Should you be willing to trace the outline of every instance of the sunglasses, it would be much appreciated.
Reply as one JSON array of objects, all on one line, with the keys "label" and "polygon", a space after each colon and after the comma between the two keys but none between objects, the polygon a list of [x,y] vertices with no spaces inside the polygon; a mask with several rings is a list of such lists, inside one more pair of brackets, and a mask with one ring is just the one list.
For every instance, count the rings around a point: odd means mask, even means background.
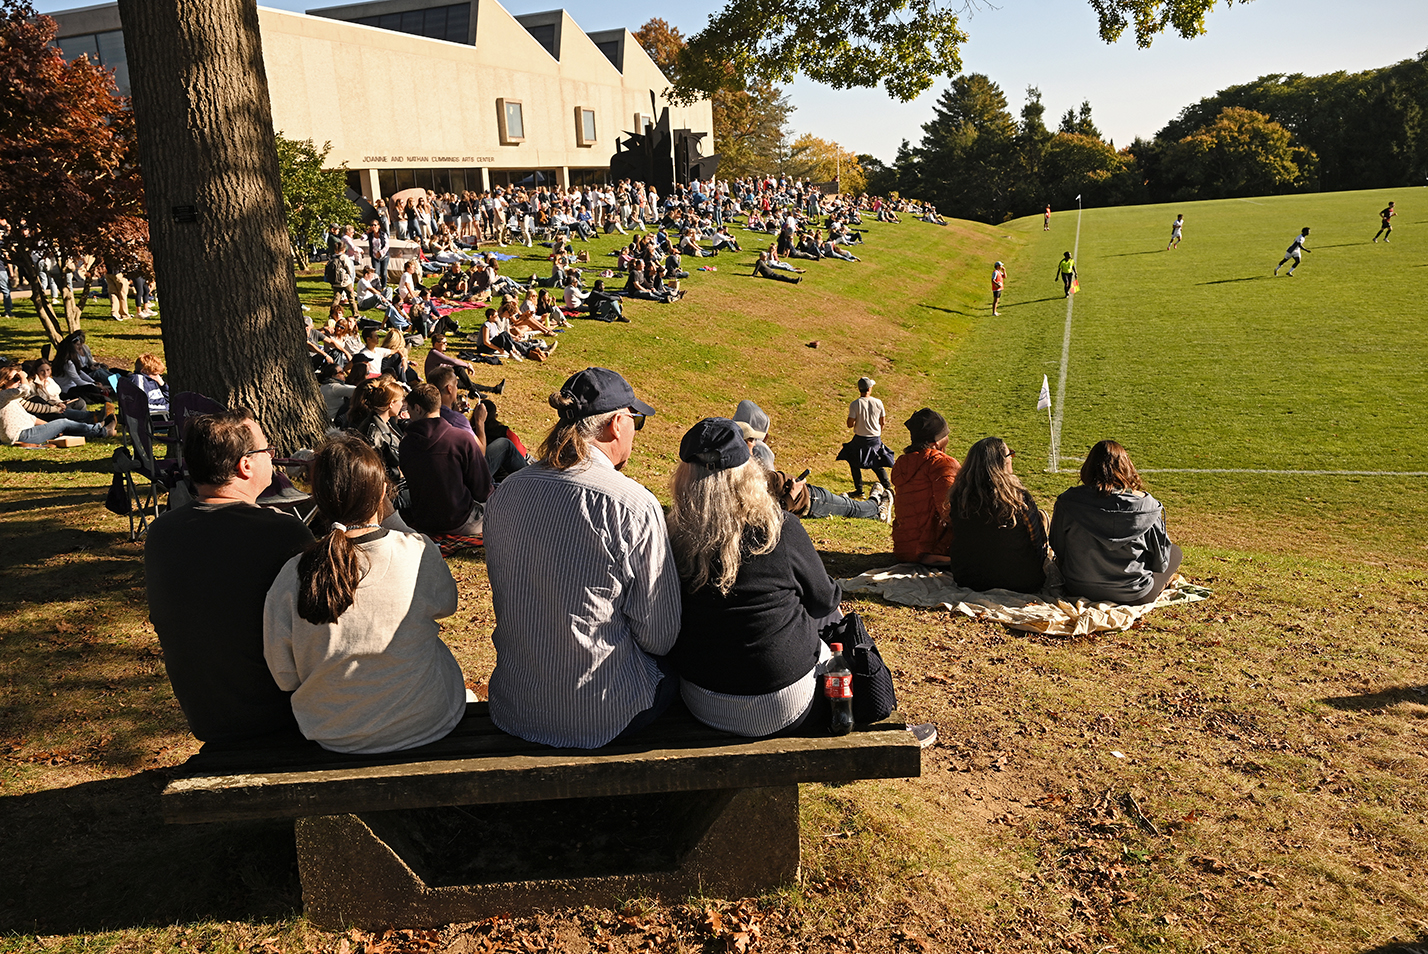
[{"label": "sunglasses", "polygon": [[635,412],[632,409],[626,412],[629,413],[632,419],[634,425],[634,429],[638,431],[642,429],[646,420],[646,414]]}]

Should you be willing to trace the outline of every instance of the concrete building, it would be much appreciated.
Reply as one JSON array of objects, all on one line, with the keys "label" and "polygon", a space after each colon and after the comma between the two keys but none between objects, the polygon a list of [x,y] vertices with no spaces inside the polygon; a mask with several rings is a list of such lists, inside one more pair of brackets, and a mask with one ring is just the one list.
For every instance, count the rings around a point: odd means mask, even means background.
[{"label": "concrete building", "polygon": [[[669,106],[671,127],[707,132],[706,151],[712,151],[712,112],[708,100],[685,107],[671,105],[661,94],[670,83],[626,28],[586,33],[562,10],[513,17],[495,0],[379,0],[299,14],[259,7],[259,19],[275,128],[288,138],[331,143],[330,163],[347,163],[351,187],[371,199],[415,186],[442,191],[483,190],[516,182],[583,185],[606,181],[617,137],[641,131]],[[128,92],[128,67],[116,3],[52,14],[61,26],[56,41],[68,58],[84,54],[114,70],[122,92]]]}]

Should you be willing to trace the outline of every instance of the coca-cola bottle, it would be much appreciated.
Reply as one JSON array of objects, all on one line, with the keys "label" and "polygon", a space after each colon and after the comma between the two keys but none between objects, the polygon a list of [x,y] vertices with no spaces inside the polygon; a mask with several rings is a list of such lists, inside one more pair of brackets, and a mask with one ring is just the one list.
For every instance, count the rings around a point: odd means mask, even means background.
[{"label": "coca-cola bottle", "polygon": [[843,655],[841,643],[831,643],[832,656],[823,678],[824,693],[828,698],[831,711],[830,732],[835,736],[845,735],[853,731],[854,723],[852,708],[853,693],[852,682],[852,674]]}]

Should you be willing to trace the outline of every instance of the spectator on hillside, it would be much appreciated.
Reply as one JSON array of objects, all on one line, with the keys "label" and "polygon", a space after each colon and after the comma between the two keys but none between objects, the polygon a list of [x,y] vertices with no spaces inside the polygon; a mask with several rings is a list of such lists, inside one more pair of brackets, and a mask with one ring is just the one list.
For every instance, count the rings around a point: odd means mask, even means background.
[{"label": "spectator on hillside", "polygon": [[663,658],[673,647],[680,620],[679,578],[670,552],[662,508],[652,493],[619,472],[631,457],[636,433],[654,409],[637,398],[625,378],[608,369],[590,368],[573,375],[549,400],[559,419],[540,448],[540,462],[506,478],[487,512],[486,557],[497,623],[492,639],[498,655],[489,690],[491,719],[499,728],[526,740],[561,747],[594,748],[647,726],[676,699],[679,683]]},{"label": "spectator on hillside", "polygon": [[43,444],[57,437],[69,435],[93,438],[113,436],[116,432],[116,418],[111,413],[104,423],[87,423],[62,416],[50,421],[43,420],[24,407],[24,395],[28,387],[28,378],[17,364],[0,369],[0,444],[8,445],[23,444]]},{"label": "spectator on hillside", "polygon": [[1080,470],[1081,484],[1064,491],[1057,500],[1051,524],[1051,541],[1067,592],[1091,600],[1136,605],[1153,603],[1182,564],[1183,552],[1168,537],[1162,504],[1146,492],[1126,450],[1116,442],[1108,440],[1094,444]]},{"label": "spectator on hillside", "polygon": [[288,694],[275,683],[263,657],[262,628],[264,597],[283,564],[314,539],[305,524],[290,515],[256,506],[257,497],[273,482],[273,451],[263,430],[244,408],[191,418],[186,428],[184,460],[197,490],[195,503],[162,513],[149,527],[144,553],[148,606],[174,693],[196,738],[212,746],[259,741],[301,741]]},{"label": "spectator on hillside", "polygon": [[771,265],[768,252],[760,252],[753,269],[753,274],[758,277],[766,278],[788,283],[796,284],[802,282],[802,275],[788,274],[786,270],[776,268]]},{"label": "spectator on hillside", "polygon": [[910,443],[892,466],[891,477],[895,492],[895,510],[892,525],[893,554],[901,561],[936,565],[947,564],[951,535],[949,512],[949,495],[960,468],[959,461],[944,452],[950,436],[944,416],[929,408],[918,410],[905,424],[910,434]]},{"label": "spectator on hillside", "polygon": [[441,396],[436,387],[424,382],[414,387],[406,399],[410,418],[400,445],[400,464],[411,495],[411,504],[401,515],[410,528],[432,535],[481,536],[485,506],[492,484],[483,452],[470,432],[457,430],[443,418]]},{"label": "spectator on hillside", "polygon": [[863,376],[856,382],[861,396],[849,405],[846,425],[854,430],[854,438],[844,445],[837,458],[848,462],[855,490],[852,496],[857,497],[862,495],[862,470],[871,469],[886,492],[892,490],[886,470],[894,461],[892,452],[882,441],[881,436],[886,417],[884,405],[880,400],[871,396],[874,380]]},{"label": "spectator on hillside", "polygon": [[971,446],[949,494],[950,532],[949,567],[958,585],[975,590],[1003,589],[1034,594],[1043,588],[1047,545],[1046,522],[1030,494],[1013,472],[1013,453],[1001,438],[987,437]]},{"label": "spectator on hillside", "polygon": [[149,351],[140,355],[136,360],[133,374],[129,376],[129,381],[147,394],[150,417],[164,419],[169,416],[169,388],[163,377],[167,370],[162,359]]},{"label": "spectator on hillside", "polygon": [[486,386],[475,383],[469,375],[474,369],[474,365],[446,352],[447,338],[444,333],[437,333],[430,338],[431,348],[425,359],[423,374],[430,382],[432,372],[439,366],[448,366],[452,368],[462,387],[470,394],[485,393],[500,394],[504,391],[505,378],[494,386]]},{"label": "spectator on hillside", "polygon": [[339,434],[326,441],[312,458],[313,496],[332,529],[284,564],[266,595],[263,617],[263,649],[268,669],[279,688],[291,694],[291,708],[302,735],[335,752],[378,753],[407,749],[440,739],[452,730],[465,714],[467,696],[461,669],[440,636],[439,620],[452,615],[458,606],[457,586],[436,544],[422,534],[390,531],[379,523],[388,508],[386,475],[377,454],[355,434]]}]

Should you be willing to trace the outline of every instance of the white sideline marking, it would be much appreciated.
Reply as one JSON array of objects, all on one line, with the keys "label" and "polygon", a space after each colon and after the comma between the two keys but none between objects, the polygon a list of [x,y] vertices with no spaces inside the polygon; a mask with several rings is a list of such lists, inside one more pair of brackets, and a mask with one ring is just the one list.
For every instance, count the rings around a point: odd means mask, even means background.
[{"label": "white sideline marking", "polygon": [[[1054,473],[1059,471],[1058,463],[1060,459],[1060,441],[1062,426],[1066,385],[1068,370],[1074,295],[1067,295],[1067,312],[1063,335],[1063,342],[1057,390],[1049,456],[1050,471]],[[1079,233],[1081,225],[1081,210],[1078,203],[1078,215],[1075,239],[1073,243],[1073,260],[1077,258],[1079,251]]]}]

